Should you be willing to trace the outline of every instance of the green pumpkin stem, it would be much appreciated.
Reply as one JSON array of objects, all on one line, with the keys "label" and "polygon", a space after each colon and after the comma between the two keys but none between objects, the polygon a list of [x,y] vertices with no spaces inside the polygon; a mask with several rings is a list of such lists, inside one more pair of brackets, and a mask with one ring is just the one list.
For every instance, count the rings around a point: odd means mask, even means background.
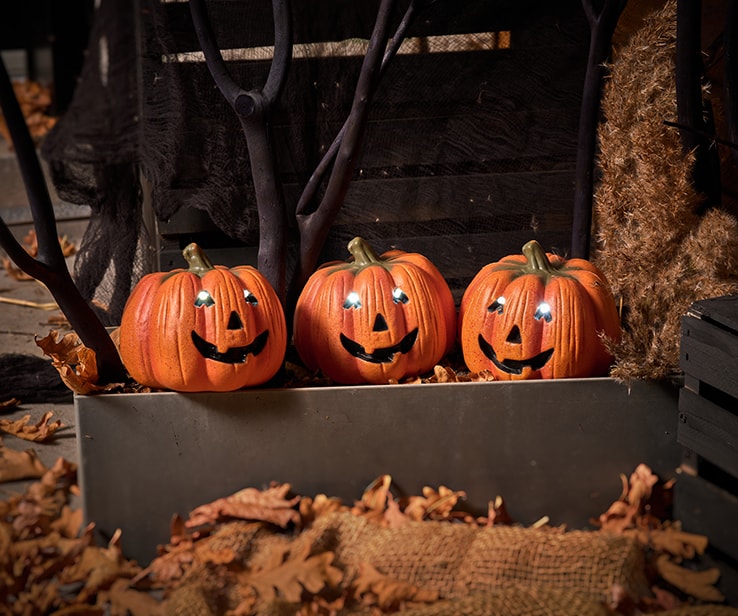
[{"label": "green pumpkin stem", "polygon": [[535,273],[552,275],[557,271],[550,262],[542,246],[535,240],[531,240],[523,246],[522,251],[527,260],[524,270],[529,273]]},{"label": "green pumpkin stem", "polygon": [[375,263],[381,263],[382,261],[365,240],[360,237],[355,237],[348,243],[348,250],[354,258],[354,262],[358,265],[363,266],[369,265]]},{"label": "green pumpkin stem", "polygon": [[200,277],[204,276],[209,271],[214,269],[213,264],[199,245],[195,243],[191,243],[185,247],[182,254],[189,266],[188,271]]}]

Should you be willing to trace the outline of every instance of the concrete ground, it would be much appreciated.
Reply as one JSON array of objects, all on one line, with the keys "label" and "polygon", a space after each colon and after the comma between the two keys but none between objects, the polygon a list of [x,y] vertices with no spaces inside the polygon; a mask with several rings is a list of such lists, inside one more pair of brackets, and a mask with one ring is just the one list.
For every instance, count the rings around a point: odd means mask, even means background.
[{"label": "concrete ground", "polygon": [[[0,420],[15,420],[30,414],[30,421],[35,423],[48,411],[54,412],[52,421],[61,420],[65,427],[48,443],[32,443],[1,432],[2,446],[14,450],[33,449],[44,464],[49,467],[60,457],[76,463],[78,459],[75,432],[74,408],[72,398],[62,387],[47,394],[40,393],[38,389],[25,395],[15,391],[18,373],[31,372],[38,368],[33,360],[48,361],[34,341],[35,336],[43,337],[53,329],[59,329],[59,324],[49,321],[61,316],[59,309],[43,309],[35,306],[55,301],[46,288],[34,281],[20,281],[9,275],[4,267],[0,267],[0,398],[17,397],[21,405],[7,410],[0,409]],[[8,147],[7,143],[0,138],[0,216],[20,241],[33,226],[29,208],[13,152]],[[53,195],[57,212],[59,233],[78,245],[88,221],[86,208],[65,204]],[[30,481],[0,482],[0,500],[12,493],[22,492]],[[30,366],[22,366],[20,361],[7,362],[8,354],[27,356]],[[39,371],[47,376],[56,377],[54,369]],[[68,266],[73,267],[73,257],[69,257]],[[27,306],[8,302],[28,302]],[[0,248],[0,257],[6,257],[5,252]],[[59,401],[59,392],[66,395]]]}]

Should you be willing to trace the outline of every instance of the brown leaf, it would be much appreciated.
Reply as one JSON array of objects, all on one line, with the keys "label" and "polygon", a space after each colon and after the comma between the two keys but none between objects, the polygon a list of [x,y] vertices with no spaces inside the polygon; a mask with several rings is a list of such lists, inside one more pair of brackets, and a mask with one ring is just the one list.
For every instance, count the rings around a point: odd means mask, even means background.
[{"label": "brown leaf", "polygon": [[274,549],[269,559],[260,570],[242,575],[239,582],[255,589],[262,600],[273,600],[278,596],[288,602],[298,603],[302,600],[303,590],[314,596],[327,586],[332,588],[337,586],[343,578],[343,572],[332,565],[334,555],[331,551],[309,556],[311,547],[307,543],[301,551],[293,554],[288,546]]},{"label": "brown leaf", "polygon": [[396,608],[404,602],[433,602],[439,598],[438,590],[422,589],[411,583],[393,579],[386,576],[380,572],[370,564],[366,562],[361,562],[359,568],[359,574],[352,584],[358,597],[362,597],[370,593],[376,596],[376,604],[383,610]]},{"label": "brown leaf", "polygon": [[9,449],[3,445],[0,440],[0,482],[5,482],[40,477],[45,473],[47,469],[40,460],[34,450],[17,451]]},{"label": "brown leaf", "polygon": [[680,590],[697,599],[710,602],[721,602],[725,600],[724,595],[714,586],[720,578],[720,569],[714,568],[698,571],[687,569],[673,562],[665,553],[656,559],[656,568],[660,576],[665,580]]},{"label": "brown leaf", "polygon": [[513,519],[507,511],[504,499],[498,495],[494,501],[490,501],[488,505],[488,515],[486,525],[491,527],[497,525],[509,525],[514,523]]},{"label": "brown leaf", "polygon": [[290,484],[277,484],[265,490],[259,490],[255,488],[247,488],[229,496],[198,507],[191,512],[186,523],[187,528],[216,523],[226,518],[234,518],[238,519],[268,522],[284,528],[290,523],[295,523],[299,521],[299,513],[294,507],[300,500],[299,496],[289,499],[285,498],[291,489]]},{"label": "brown leaf", "polygon": [[461,491],[454,491],[444,486],[440,486],[438,491],[426,485],[422,491],[424,496],[413,496],[408,499],[408,503],[404,510],[405,514],[412,519],[419,521],[425,519],[443,520],[449,518],[453,509],[457,505],[458,501],[466,498],[465,492]]},{"label": "brown leaf", "polygon": [[130,587],[130,581],[126,579],[118,579],[114,581],[109,590],[102,592],[98,599],[98,604],[108,604],[112,615],[151,616],[164,616],[166,613],[165,606],[150,595],[146,593],[138,591]]},{"label": "brown leaf", "polygon": [[20,399],[12,398],[4,401],[0,401],[0,412],[8,411],[13,409],[20,405]]},{"label": "brown leaf", "polygon": [[309,526],[316,519],[327,514],[349,510],[343,503],[341,499],[334,497],[329,497],[324,494],[318,494],[313,498],[305,496],[301,498],[299,503],[300,525],[302,528]]},{"label": "brown leaf", "polygon": [[13,435],[24,440],[35,442],[45,442],[51,439],[56,432],[64,426],[60,420],[49,423],[54,411],[47,411],[37,423],[29,425],[30,415],[26,415],[19,419],[14,421],[8,420],[0,420],[0,430]]},{"label": "brown leaf", "polygon": [[120,384],[111,384],[101,387],[95,385],[98,377],[95,351],[84,346],[78,336],[72,332],[59,338],[57,330],[52,330],[45,338],[36,338],[36,343],[46,355],[52,358],[52,364],[57,370],[66,386],[75,393],[85,395],[95,392],[109,391]]},{"label": "brown leaf", "polygon": [[391,475],[385,474],[372,481],[363,492],[361,501],[356,505],[365,510],[372,511],[378,511],[383,512],[385,509],[390,492],[389,493],[392,480]]}]

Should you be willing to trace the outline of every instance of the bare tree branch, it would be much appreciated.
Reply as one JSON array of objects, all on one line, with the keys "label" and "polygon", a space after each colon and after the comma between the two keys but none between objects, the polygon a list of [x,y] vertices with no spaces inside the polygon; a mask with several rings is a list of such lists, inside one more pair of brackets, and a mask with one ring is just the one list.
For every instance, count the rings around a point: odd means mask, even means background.
[{"label": "bare tree branch", "polygon": [[389,24],[396,0],[382,0],[357,83],[351,110],[342,130],[343,134],[338,144],[335,159],[325,192],[319,206],[311,211],[305,210],[296,214],[300,240],[298,263],[293,286],[300,289],[314,269],[320,252],[333,222],[342,205],[357,163],[363,139],[369,108],[381,74]]},{"label": "bare tree branch", "polygon": [[0,244],[17,266],[29,275],[45,284],[85,346],[94,350],[96,354],[99,383],[119,382],[125,379],[125,371],[115,346],[102,323],[78,290],[68,270],[59,242],[53,206],[33,142],[16,98],[4,63],[0,57],[0,102],[16,152],[28,198],[38,242],[38,258],[31,257],[16,240],[5,222],[0,219]]},{"label": "bare tree branch", "polygon": [[292,54],[292,36],[290,0],[274,0],[273,6],[275,37],[275,54],[263,89],[243,90],[231,77],[214,36],[203,0],[190,0],[190,9],[197,36],[204,53],[208,68],[220,91],[237,114],[243,130],[249,154],[259,221],[259,246],[257,267],[274,288],[280,298],[284,303],[286,292],[286,213],[281,187],[279,183],[271,131],[271,111],[286,82]]},{"label": "bare tree branch", "polygon": [[599,117],[602,82],[605,71],[605,63],[610,55],[613,34],[620,15],[627,4],[627,0],[605,0],[599,13],[595,8],[593,0],[582,0],[582,5],[590,26],[590,41],[580,114],[578,137],[571,247],[571,256],[578,258],[589,258],[590,249],[593,195],[593,178],[597,133],[596,129]]}]

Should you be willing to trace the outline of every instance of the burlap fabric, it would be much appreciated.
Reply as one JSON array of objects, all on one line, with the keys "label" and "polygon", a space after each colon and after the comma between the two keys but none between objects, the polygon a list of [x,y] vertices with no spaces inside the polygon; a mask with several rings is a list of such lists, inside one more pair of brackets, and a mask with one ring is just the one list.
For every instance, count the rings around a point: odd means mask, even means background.
[{"label": "burlap fabric", "polygon": [[[411,583],[422,589],[438,591],[439,601],[410,609],[404,613],[421,615],[450,614],[605,614],[613,586],[619,586],[635,598],[647,592],[642,549],[631,539],[606,533],[502,526],[489,528],[439,522],[412,522],[398,528],[383,528],[364,518],[338,512],[317,519],[312,527],[293,537],[271,533],[254,524],[233,524],[222,527],[210,547],[231,548],[244,566],[258,567],[274,548],[288,544],[297,552],[309,546],[311,553],[330,551],[335,554],[333,564],[344,572],[342,585],[348,585],[357,577],[361,563],[368,563],[390,578]],[[234,609],[232,591],[224,580],[213,577],[214,570],[205,566],[194,566],[168,600],[168,613],[204,616]],[[273,603],[260,607],[260,614],[294,614],[298,606]],[[340,612],[346,614],[362,614],[359,608]]]}]

